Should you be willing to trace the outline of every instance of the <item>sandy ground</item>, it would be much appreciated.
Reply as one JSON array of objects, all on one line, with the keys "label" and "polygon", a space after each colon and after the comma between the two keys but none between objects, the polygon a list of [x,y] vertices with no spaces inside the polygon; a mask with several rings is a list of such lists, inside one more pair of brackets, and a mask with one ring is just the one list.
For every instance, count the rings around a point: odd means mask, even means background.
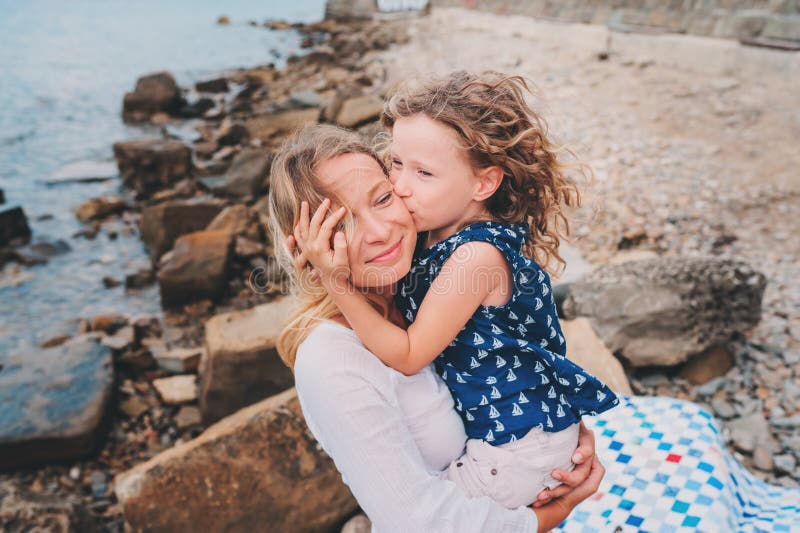
[{"label": "sandy ground", "polygon": [[[764,300],[764,318],[750,340],[781,350],[784,362],[776,373],[765,369],[761,386],[778,391],[789,382],[800,385],[800,260],[800,150],[800,89],[796,77],[784,67],[791,59],[782,52],[744,48],[730,41],[684,36],[631,36],[608,32],[605,27],[548,22],[455,9],[437,9],[427,18],[408,19],[412,42],[380,54],[390,84],[416,75],[441,74],[457,69],[492,69],[526,76],[537,85],[541,109],[555,138],[567,145],[594,168],[595,180],[585,188],[585,206],[573,216],[574,243],[588,262],[599,265],[619,254],[626,241],[635,243],[633,248],[669,255],[711,254],[745,260],[765,273],[769,281]],[[791,415],[792,407],[768,396],[762,399],[765,412],[776,405]],[[607,61],[599,58],[601,52],[610,52]]]}]

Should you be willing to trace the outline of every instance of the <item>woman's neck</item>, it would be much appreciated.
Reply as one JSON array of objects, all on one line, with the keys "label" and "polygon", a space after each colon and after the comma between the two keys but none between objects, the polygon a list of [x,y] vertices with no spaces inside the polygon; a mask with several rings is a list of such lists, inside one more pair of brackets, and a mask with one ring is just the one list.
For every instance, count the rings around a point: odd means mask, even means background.
[{"label": "woman's neck", "polygon": [[[376,310],[383,313],[385,309],[388,313],[388,319],[397,325],[405,328],[406,326],[401,313],[394,304],[394,295],[395,285],[367,289],[361,291]],[[352,327],[343,315],[340,314],[330,318],[334,321],[352,329]]]}]

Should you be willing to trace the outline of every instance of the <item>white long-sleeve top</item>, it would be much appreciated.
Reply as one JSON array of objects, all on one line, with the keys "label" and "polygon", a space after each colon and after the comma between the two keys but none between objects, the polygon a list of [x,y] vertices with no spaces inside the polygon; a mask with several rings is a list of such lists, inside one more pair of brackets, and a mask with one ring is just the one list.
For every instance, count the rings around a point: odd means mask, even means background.
[{"label": "white long-sleeve top", "polygon": [[295,364],[295,377],[299,400],[308,426],[323,448],[333,460],[357,500],[372,522],[374,533],[442,532],[451,533],[536,532],[538,523],[535,514],[528,508],[508,510],[486,497],[468,499],[453,482],[440,479],[436,475],[463,454],[466,437],[461,420],[454,410],[451,395],[429,366],[414,376],[406,376],[386,366],[363,346],[354,331],[337,323],[326,321],[315,327],[299,348]]}]

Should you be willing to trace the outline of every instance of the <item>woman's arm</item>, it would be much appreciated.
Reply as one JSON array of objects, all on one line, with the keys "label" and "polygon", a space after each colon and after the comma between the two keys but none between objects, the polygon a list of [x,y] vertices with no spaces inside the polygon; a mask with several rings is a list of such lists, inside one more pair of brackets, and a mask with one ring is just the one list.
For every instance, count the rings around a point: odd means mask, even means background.
[{"label": "woman's arm", "polygon": [[[412,438],[400,408],[396,403],[390,372],[370,355],[355,352],[362,349],[354,339],[348,347],[333,339],[317,337],[306,340],[299,350],[295,370],[298,394],[308,425],[322,446],[332,458],[361,506],[370,518],[378,531],[387,532],[430,531],[476,533],[534,532],[538,529],[536,514],[529,508],[508,510],[488,498],[468,499],[452,482],[441,480],[428,472],[418,448]],[[556,512],[563,513],[564,507],[551,504]]]},{"label": "woman's arm", "polygon": [[456,336],[479,306],[501,281],[500,276],[509,276],[505,257],[490,243],[472,242],[460,246],[444,264],[419,308],[415,321],[405,330],[386,320],[347,280],[347,247],[342,234],[338,233],[334,239],[334,249],[330,248],[330,239],[333,228],[340,218],[342,211],[338,211],[323,221],[327,208],[327,200],[318,209],[313,218],[309,221],[307,204],[303,204],[295,238],[306,257],[319,270],[322,283],[366,347],[387,365],[407,375],[414,374],[432,362]]}]

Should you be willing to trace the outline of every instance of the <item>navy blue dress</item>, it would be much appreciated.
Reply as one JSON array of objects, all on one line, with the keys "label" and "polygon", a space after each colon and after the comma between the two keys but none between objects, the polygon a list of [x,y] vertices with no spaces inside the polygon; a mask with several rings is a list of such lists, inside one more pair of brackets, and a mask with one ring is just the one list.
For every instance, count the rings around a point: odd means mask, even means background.
[{"label": "navy blue dress", "polygon": [[488,242],[497,247],[506,257],[513,276],[513,292],[509,302],[501,306],[480,306],[451,343],[435,360],[435,368],[452,393],[457,410],[463,419],[467,436],[497,445],[515,441],[534,428],[556,433],[580,421],[581,416],[599,414],[618,404],[618,398],[606,385],[565,357],[567,346],[558,320],[549,275],[532,260],[522,255],[521,248],[530,236],[527,225],[479,222],[468,226],[447,239],[415,254],[411,270],[400,282],[396,302],[408,322],[414,322],[420,304],[443,265],[457,247],[471,241]]}]

